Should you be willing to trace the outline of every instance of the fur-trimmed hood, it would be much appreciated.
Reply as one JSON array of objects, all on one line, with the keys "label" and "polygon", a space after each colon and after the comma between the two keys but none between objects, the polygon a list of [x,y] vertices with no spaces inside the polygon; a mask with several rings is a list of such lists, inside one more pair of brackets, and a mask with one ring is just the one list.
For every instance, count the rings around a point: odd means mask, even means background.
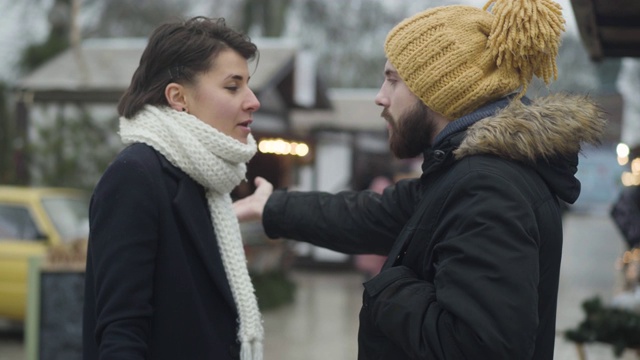
[{"label": "fur-trimmed hood", "polygon": [[579,152],[583,143],[599,144],[607,122],[603,112],[589,97],[563,94],[555,94],[533,100],[528,106],[516,100],[494,115],[480,120],[468,128],[466,136],[454,154],[457,158],[477,154],[492,154],[518,161],[534,162],[540,159],[549,159],[559,156],[571,156]]},{"label": "fur-trimmed hood", "polygon": [[[555,94],[529,101],[512,101],[496,112],[485,109],[453,122],[472,123],[467,127],[458,125],[458,130],[444,137],[452,136],[453,155],[458,159],[473,155],[493,155],[528,164],[535,168],[555,194],[567,203],[573,203],[578,197],[580,190],[580,182],[575,178],[578,162],[578,156],[583,144],[599,144],[607,123],[604,112],[589,97],[582,95]],[[477,120],[468,120],[480,117],[479,113],[488,114]]]}]

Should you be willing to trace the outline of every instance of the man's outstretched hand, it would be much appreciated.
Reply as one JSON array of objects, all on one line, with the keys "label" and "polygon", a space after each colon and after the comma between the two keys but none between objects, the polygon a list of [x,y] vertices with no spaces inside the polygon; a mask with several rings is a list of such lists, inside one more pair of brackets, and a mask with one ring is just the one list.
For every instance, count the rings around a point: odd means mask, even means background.
[{"label": "man's outstretched hand", "polygon": [[273,185],[265,179],[261,177],[256,177],[254,181],[256,188],[254,193],[242,199],[238,200],[233,203],[233,208],[239,222],[253,221],[262,219],[263,209],[269,197],[273,191]]}]

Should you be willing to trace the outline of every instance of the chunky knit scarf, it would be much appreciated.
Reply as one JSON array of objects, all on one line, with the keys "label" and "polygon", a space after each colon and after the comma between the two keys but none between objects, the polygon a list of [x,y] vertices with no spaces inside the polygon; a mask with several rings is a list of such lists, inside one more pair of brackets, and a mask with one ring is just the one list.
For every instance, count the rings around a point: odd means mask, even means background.
[{"label": "chunky knit scarf", "polygon": [[131,119],[120,117],[120,136],[125,144],[137,142],[144,143],[152,147],[163,155],[175,166],[181,169],[205,188],[210,212],[226,274],[239,315],[238,339],[241,343],[241,360],[261,360],[263,356],[262,346],[263,328],[260,314],[252,283],[249,276],[238,221],[232,208],[230,193],[245,177],[247,163],[256,152],[256,142],[250,135],[246,145],[220,132],[186,112],[180,112],[168,107],[156,107],[148,105]]}]

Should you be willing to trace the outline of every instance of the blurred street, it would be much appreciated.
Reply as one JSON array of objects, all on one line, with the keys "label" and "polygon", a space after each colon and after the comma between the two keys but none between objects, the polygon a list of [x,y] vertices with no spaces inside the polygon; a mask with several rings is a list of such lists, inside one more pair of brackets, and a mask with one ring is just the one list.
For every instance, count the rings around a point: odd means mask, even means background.
[{"label": "blurred street", "polygon": [[[354,271],[334,270],[323,271],[295,270],[291,274],[298,287],[295,303],[264,314],[266,335],[265,360],[351,360],[357,357],[356,339],[363,277]],[[575,345],[564,340],[561,331],[576,327],[584,316],[580,305],[583,300],[599,294],[606,303],[619,286],[620,278],[614,266],[616,260],[624,248],[624,243],[607,214],[602,211],[596,214],[568,212],[565,219],[565,242],[560,284],[556,352],[555,360],[579,360]],[[20,330],[5,327],[0,333],[0,360],[21,360],[25,358]],[[588,345],[585,350],[587,360],[615,360],[611,347],[600,345]],[[638,359],[628,352],[621,359],[625,360]]]}]

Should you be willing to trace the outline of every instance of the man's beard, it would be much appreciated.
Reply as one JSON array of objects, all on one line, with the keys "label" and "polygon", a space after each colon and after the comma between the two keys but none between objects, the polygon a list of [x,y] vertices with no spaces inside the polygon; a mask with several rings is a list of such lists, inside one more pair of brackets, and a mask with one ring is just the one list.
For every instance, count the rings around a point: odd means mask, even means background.
[{"label": "man's beard", "polygon": [[418,99],[414,106],[407,110],[397,119],[393,119],[386,107],[383,111],[381,116],[390,124],[389,146],[392,152],[397,158],[402,159],[412,158],[421,154],[430,144],[431,138],[435,130],[435,122],[432,114],[427,106]]}]

